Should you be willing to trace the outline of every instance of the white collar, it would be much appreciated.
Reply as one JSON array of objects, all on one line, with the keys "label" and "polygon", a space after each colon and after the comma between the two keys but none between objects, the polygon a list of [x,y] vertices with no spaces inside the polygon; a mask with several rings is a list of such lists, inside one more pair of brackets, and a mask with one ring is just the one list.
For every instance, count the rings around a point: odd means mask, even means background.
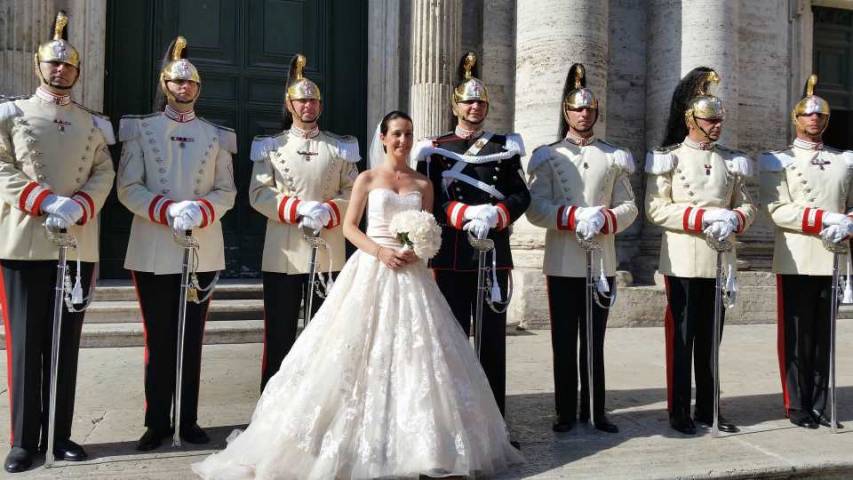
[{"label": "white collar", "polygon": [[581,147],[590,145],[596,141],[594,135],[588,138],[576,137],[569,132],[566,136],[564,140],[573,144]]},{"label": "white collar", "polygon": [[454,134],[458,137],[467,140],[475,139],[482,135],[484,131],[481,129],[473,130],[469,130],[464,128],[459,125],[455,126]]},{"label": "white collar", "polygon": [[716,144],[716,142],[696,142],[689,138],[690,137],[685,137],[685,138],[683,143],[690,147],[695,149],[707,151],[708,150],[712,150]]},{"label": "white collar", "polygon": [[813,151],[822,150],[825,145],[821,142],[811,142],[798,138],[794,138],[793,145],[798,148]]},{"label": "white collar", "polygon": [[37,88],[35,95],[42,100],[53,104],[63,106],[67,105],[71,103],[71,99],[70,95],[58,95],[53,93],[41,86]]},{"label": "white collar", "polygon": [[306,139],[313,138],[317,136],[320,132],[319,127],[315,125],[312,129],[308,130],[304,130],[294,125],[289,129],[289,134],[297,138]]},{"label": "white collar", "polygon": [[164,110],[164,114],[170,119],[179,123],[186,123],[192,121],[197,117],[193,109],[187,112],[179,112],[169,105],[167,104]]}]

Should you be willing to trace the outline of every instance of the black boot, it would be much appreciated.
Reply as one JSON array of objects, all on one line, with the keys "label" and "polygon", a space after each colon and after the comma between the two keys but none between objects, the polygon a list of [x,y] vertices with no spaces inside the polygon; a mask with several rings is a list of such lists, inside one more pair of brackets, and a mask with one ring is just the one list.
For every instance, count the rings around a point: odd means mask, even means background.
[{"label": "black boot", "polygon": [[181,438],[187,442],[193,444],[206,444],[211,441],[205,431],[201,427],[194,423],[194,424],[185,426],[181,428]]},{"label": "black boot", "polygon": [[791,410],[789,413],[789,419],[791,423],[799,427],[810,429],[814,429],[818,428],[818,424],[809,412],[805,411],[797,410]]},{"label": "black boot", "polygon": [[170,430],[163,430],[152,428],[148,428],[141,438],[138,440],[136,449],[140,451],[148,451],[153,450],[161,446],[163,439],[167,438],[173,434]]},{"label": "black boot", "polygon": [[32,458],[33,454],[29,451],[21,447],[12,447],[5,460],[4,467],[7,472],[14,473],[22,472],[28,470],[32,465]]}]

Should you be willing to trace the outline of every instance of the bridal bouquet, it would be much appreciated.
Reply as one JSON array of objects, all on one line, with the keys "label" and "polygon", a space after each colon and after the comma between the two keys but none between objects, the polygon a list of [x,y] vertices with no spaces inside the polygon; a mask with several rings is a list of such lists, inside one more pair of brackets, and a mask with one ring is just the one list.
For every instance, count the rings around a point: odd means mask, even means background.
[{"label": "bridal bouquet", "polygon": [[432,214],[426,211],[406,210],[394,215],[390,222],[389,229],[406,248],[411,248],[418,257],[424,260],[428,260],[436,255],[441,245],[441,230]]}]

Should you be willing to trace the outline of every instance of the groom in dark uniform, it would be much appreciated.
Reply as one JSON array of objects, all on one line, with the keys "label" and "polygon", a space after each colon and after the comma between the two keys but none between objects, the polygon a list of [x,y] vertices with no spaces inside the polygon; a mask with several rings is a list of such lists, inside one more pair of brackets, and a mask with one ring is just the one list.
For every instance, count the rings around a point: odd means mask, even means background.
[{"label": "groom in dark uniform", "polygon": [[[442,243],[440,251],[430,262],[439,287],[465,332],[470,334],[477,295],[478,252],[469,244],[468,235],[492,239],[496,247],[487,262],[497,268],[487,276],[500,287],[500,293],[493,289],[484,302],[480,360],[501,412],[505,413],[506,329],[505,309],[508,302],[508,279],[512,265],[509,226],[524,213],[531,201],[520,159],[525,152],[521,138],[518,134],[501,135],[483,130],[483,124],[488,113],[489,101],[486,86],[477,76],[475,54],[469,51],[461,59],[458,71],[458,80],[453,92],[452,107],[457,123],[454,131],[420,143],[412,154],[418,162],[417,170],[431,178],[435,191],[434,215],[442,228]],[[492,254],[497,256],[492,264]]]}]

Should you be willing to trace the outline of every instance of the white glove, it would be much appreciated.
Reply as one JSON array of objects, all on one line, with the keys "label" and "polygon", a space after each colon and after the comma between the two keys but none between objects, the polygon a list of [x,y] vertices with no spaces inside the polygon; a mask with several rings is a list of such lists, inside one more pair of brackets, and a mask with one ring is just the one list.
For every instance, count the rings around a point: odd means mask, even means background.
[{"label": "white glove", "polygon": [[321,230],[325,224],[322,223],[317,219],[311,216],[303,216],[299,224],[299,228],[307,227],[314,231],[315,233]]},{"label": "white glove", "polygon": [[84,213],[83,208],[75,201],[68,197],[60,196],[50,194],[42,203],[41,210],[50,215],[55,215],[60,217],[69,225],[74,224],[80,220]]},{"label": "white glove", "polygon": [[198,227],[201,225],[203,218],[201,208],[198,203],[193,201],[188,203],[183,209],[180,214],[180,216],[185,218],[185,220],[192,224],[193,228]]},{"label": "white glove", "polygon": [[323,226],[327,225],[331,220],[331,214],[330,207],[324,203],[319,203],[305,216],[311,217],[315,221],[319,222],[320,225]]},{"label": "white glove", "polygon": [[167,209],[167,215],[173,219],[181,216],[184,211],[188,205],[196,203],[188,200],[186,201],[175,202],[169,205]]},{"label": "white glove", "polygon": [[736,229],[739,223],[737,215],[731,210],[721,208],[717,209],[711,209],[706,211],[703,216],[703,223],[705,227],[709,226],[717,222],[725,222],[731,224]]},{"label": "white glove", "polygon": [[579,220],[576,226],[576,232],[578,236],[584,240],[590,240],[598,233],[590,222],[586,220]]},{"label": "white glove", "polygon": [[491,205],[487,205],[486,208],[482,209],[477,217],[479,219],[484,221],[489,227],[491,230],[497,226],[498,218],[498,208]]},{"label": "white glove", "polygon": [[827,227],[833,225],[839,225],[842,221],[847,220],[849,221],[849,218],[845,214],[830,212],[825,212],[822,217],[823,227]]},{"label": "white glove", "polygon": [[47,218],[45,222],[45,226],[52,231],[57,232],[64,229],[67,230],[69,226],[69,223],[59,216],[51,214]]},{"label": "white glove", "polygon": [[735,227],[728,221],[716,221],[705,228],[704,233],[719,242],[725,241],[734,231]]},{"label": "white glove", "polygon": [[487,237],[490,229],[488,225],[484,220],[477,218],[469,221],[463,226],[463,230],[470,231],[473,235],[479,239],[483,239]]},{"label": "white glove", "polygon": [[480,217],[483,212],[491,208],[496,208],[489,204],[481,204],[479,205],[470,205],[466,208],[463,216],[464,220],[473,220]]},{"label": "white glove", "polygon": [[602,212],[603,206],[596,206],[594,207],[579,207],[575,213],[575,217],[579,222],[583,221],[588,223],[590,228],[594,231],[593,235],[597,234],[604,225],[605,221],[604,213]]},{"label": "white glove", "polygon": [[840,243],[849,237],[853,232],[853,221],[846,218],[836,225],[831,225],[825,228],[820,232],[820,236],[825,240],[835,243]]},{"label": "white glove", "polygon": [[191,220],[187,216],[181,215],[172,219],[172,228],[175,233],[182,236],[185,235],[187,230],[192,230],[194,226]]},{"label": "white glove", "polygon": [[300,201],[297,206],[297,214],[300,216],[310,216],[312,211],[319,206],[319,202],[315,201]]}]

